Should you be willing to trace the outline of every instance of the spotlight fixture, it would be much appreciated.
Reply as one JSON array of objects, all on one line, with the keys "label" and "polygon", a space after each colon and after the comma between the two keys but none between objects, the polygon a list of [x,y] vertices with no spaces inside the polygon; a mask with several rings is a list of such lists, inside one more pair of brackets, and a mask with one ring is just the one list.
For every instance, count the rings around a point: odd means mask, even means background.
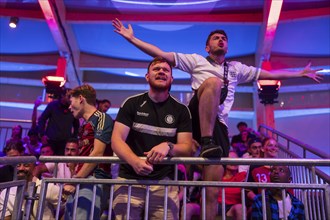
[{"label": "spotlight fixture", "polygon": [[19,20],[19,18],[17,17],[11,17],[10,19],[9,26],[12,28],[16,28],[18,24]]},{"label": "spotlight fixture", "polygon": [[46,89],[46,93],[50,94],[50,97],[55,98],[56,98],[60,97],[63,91],[63,87],[66,81],[64,77],[54,76],[44,76],[42,79],[42,83],[44,84]]},{"label": "spotlight fixture", "polygon": [[261,103],[266,105],[267,104],[272,104],[277,103],[276,99],[278,98],[278,92],[280,88],[281,84],[281,81],[277,80],[259,80],[258,83],[258,92],[259,98]]}]

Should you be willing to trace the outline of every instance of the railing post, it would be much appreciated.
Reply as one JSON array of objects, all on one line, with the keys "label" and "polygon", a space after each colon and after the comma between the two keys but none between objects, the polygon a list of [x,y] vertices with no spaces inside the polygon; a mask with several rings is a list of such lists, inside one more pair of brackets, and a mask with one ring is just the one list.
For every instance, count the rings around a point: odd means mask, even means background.
[{"label": "railing post", "polygon": [[[330,207],[330,185],[326,185],[325,190],[325,207]],[[330,219],[330,212],[329,208],[325,208],[326,212],[327,219]]]},{"label": "railing post", "polygon": [[31,210],[33,210],[34,203],[36,199],[36,183],[34,182],[29,182],[28,184],[27,191],[27,195],[25,207],[24,212],[25,210],[25,214],[23,219],[29,220],[30,218]]},{"label": "railing post", "polygon": [[317,183],[316,180],[316,173],[315,166],[313,166],[311,167],[312,177],[312,183],[316,184]]}]

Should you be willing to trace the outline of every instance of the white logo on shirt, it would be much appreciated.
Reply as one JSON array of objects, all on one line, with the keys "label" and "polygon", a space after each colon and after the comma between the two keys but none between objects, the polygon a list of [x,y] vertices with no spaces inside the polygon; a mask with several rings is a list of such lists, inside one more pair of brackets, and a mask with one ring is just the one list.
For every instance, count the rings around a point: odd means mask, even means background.
[{"label": "white logo on shirt", "polygon": [[165,122],[168,124],[173,124],[175,120],[173,115],[166,115],[165,118]]},{"label": "white logo on shirt", "polygon": [[141,112],[137,111],[137,115],[140,116],[148,117],[149,115],[149,113]]}]

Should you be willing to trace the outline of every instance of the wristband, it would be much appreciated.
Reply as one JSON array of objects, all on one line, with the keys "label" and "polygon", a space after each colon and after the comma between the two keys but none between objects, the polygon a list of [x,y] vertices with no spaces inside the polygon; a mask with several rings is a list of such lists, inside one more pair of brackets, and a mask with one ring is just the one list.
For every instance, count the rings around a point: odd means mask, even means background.
[{"label": "wristband", "polygon": [[169,152],[168,152],[171,156],[171,151],[173,150],[174,146],[174,144],[170,142],[167,142],[167,144],[169,148]]}]

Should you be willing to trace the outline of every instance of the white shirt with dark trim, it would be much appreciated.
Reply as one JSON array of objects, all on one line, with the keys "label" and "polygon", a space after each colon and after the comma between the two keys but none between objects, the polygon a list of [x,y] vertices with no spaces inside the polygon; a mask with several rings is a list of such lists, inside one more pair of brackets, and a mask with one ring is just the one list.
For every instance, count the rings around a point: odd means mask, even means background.
[{"label": "white shirt with dark trim", "polygon": [[[200,55],[196,54],[189,54],[175,53],[175,61],[176,65],[175,67],[181,70],[190,74],[191,78],[192,89],[197,90],[203,82],[207,79],[211,77],[218,77],[223,79],[224,73],[224,69],[223,64],[220,65],[215,62],[211,63],[204,57]],[[228,121],[228,115],[231,109],[234,102],[234,95],[236,87],[238,84],[256,81],[259,77],[261,69],[252,66],[248,66],[239,62],[235,61],[228,61],[228,78],[229,82],[228,89],[228,93],[227,97],[225,101],[222,105],[219,105],[218,115],[219,119],[223,124],[227,125]]]}]

